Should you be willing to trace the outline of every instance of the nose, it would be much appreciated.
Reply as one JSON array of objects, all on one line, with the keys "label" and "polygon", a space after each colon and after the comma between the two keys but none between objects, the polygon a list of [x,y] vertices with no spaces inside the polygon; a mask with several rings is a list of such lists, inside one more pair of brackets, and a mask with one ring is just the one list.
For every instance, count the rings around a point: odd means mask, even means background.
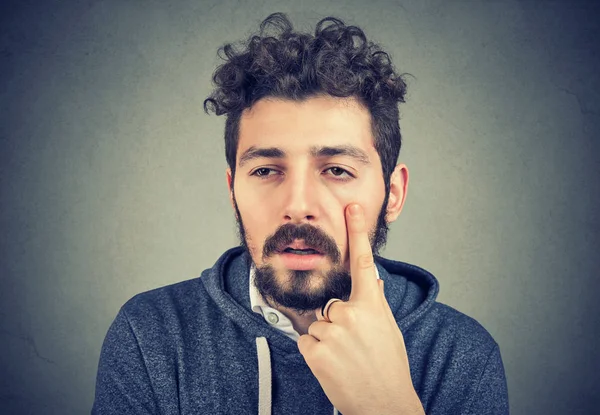
[{"label": "nose", "polygon": [[299,223],[315,222],[319,215],[318,211],[319,207],[317,193],[318,182],[312,177],[310,173],[298,171],[296,172],[289,172],[283,184],[284,212],[284,219],[286,222]]}]

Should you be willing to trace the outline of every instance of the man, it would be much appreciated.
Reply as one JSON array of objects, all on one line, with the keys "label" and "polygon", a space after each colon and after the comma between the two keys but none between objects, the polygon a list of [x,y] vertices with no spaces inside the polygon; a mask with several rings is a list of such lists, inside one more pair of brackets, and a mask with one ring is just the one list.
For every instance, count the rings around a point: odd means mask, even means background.
[{"label": "man", "polygon": [[[407,166],[396,163],[401,145],[397,103],[403,101],[406,85],[394,70],[386,54],[366,39],[362,30],[331,17],[318,23],[314,36],[296,33],[284,14],[274,13],[261,24],[261,35],[252,37],[241,52],[225,45],[226,62],[213,75],[217,90],[204,102],[219,115],[227,114],[225,133],[228,185],[242,245],[225,252],[213,267],[194,279],[137,295],[123,306],[108,332],[101,354],[93,414],[223,414],[331,414],[508,414],[506,382],[498,345],[478,322],[436,301],[438,281],[424,269],[376,255],[386,240],[388,225],[400,215],[406,196],[409,178]],[[264,35],[269,24],[282,29],[277,37]]]}]

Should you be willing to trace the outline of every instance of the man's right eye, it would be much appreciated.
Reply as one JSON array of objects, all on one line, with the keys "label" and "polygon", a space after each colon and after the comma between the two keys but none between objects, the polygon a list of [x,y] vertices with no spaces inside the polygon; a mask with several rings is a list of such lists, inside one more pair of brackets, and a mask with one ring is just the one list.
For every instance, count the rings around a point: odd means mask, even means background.
[{"label": "man's right eye", "polygon": [[252,171],[251,176],[257,176],[260,178],[267,178],[272,175],[268,174],[273,171],[275,170],[268,168],[258,168],[260,169],[256,169],[253,173]]}]

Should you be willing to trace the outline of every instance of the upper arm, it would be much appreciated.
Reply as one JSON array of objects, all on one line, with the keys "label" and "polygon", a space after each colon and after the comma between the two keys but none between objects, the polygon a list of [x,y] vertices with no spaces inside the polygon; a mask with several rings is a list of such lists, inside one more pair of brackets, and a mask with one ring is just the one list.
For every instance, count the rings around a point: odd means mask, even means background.
[{"label": "upper arm", "polygon": [[121,309],[107,332],[101,351],[96,382],[95,398],[92,410],[92,415],[111,414],[125,414],[146,415],[159,413],[150,377],[147,370],[144,358],[134,332],[123,309]]},{"label": "upper arm", "polygon": [[509,407],[507,386],[504,368],[498,345],[496,345],[490,353],[478,383],[475,394],[471,398],[468,414],[479,414],[502,415],[509,414]]}]

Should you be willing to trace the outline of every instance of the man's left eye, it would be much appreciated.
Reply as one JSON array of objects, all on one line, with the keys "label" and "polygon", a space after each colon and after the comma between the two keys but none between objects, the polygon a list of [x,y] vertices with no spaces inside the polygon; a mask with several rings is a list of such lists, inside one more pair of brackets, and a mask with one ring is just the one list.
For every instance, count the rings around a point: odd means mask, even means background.
[{"label": "man's left eye", "polygon": [[340,177],[344,174],[349,177],[353,177],[348,171],[339,167],[332,167],[327,169],[328,170],[336,177]]}]

